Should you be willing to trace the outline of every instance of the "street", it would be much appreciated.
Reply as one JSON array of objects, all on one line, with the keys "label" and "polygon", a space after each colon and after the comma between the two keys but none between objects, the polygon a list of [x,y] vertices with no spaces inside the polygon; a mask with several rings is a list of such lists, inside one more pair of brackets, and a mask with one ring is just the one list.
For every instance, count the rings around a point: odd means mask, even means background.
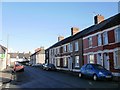
[{"label": "street", "polygon": [[[9,84],[9,88],[118,88],[118,82],[110,81],[94,81],[89,79],[81,78],[77,77],[77,76],[66,73],[55,71],[46,71],[41,69],[37,67],[37,68],[35,67],[25,66],[25,71],[23,72],[17,72],[16,75],[15,80],[14,80]],[[5,84],[4,87],[6,87]],[[8,86],[7,87],[8,89]]]}]

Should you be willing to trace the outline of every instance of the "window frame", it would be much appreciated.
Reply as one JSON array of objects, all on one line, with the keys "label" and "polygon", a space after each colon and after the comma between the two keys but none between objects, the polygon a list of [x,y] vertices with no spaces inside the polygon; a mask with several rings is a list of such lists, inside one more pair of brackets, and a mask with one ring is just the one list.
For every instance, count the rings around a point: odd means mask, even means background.
[{"label": "window frame", "polygon": [[[80,66],[79,63],[80,65],[79,56],[75,56],[75,67],[80,67]],[[78,61],[78,62],[77,63],[77,61]]]},{"label": "window frame", "polygon": [[106,45],[108,44],[108,32],[106,31],[104,32],[103,33],[103,44]]},{"label": "window frame", "polygon": [[79,45],[78,41],[75,41],[75,51],[78,51],[79,49]]},{"label": "window frame", "polygon": [[101,34],[98,34],[97,37],[98,42],[98,46],[101,46],[102,44],[102,38]]},{"label": "window frame", "polygon": [[88,40],[88,44],[89,48],[91,48],[93,43],[92,41],[92,37],[89,37]]}]

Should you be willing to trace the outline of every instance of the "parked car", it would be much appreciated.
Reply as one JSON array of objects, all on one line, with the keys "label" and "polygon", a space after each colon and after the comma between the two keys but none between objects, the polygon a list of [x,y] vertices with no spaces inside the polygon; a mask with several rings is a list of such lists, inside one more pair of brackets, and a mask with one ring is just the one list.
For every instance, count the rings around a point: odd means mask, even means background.
[{"label": "parked car", "polygon": [[42,67],[42,64],[40,63],[36,63],[38,64],[34,64],[31,66],[36,67]]},{"label": "parked car", "polygon": [[16,71],[24,71],[24,66],[23,65],[19,63],[15,63],[14,66],[13,70]]},{"label": "parked car", "polygon": [[47,63],[43,65],[43,69],[46,70],[56,70],[56,68],[54,64],[49,64]]},{"label": "parked car", "polygon": [[111,72],[106,69],[102,66],[98,64],[85,64],[87,65],[83,65],[80,70],[79,77],[81,77],[85,76],[93,78],[93,80],[104,79],[108,79],[112,80],[113,76]]}]

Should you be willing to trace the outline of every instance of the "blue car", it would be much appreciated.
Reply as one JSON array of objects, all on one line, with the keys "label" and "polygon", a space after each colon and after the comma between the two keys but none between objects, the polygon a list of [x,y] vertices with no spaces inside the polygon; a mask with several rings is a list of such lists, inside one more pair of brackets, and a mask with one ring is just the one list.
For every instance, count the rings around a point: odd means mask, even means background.
[{"label": "blue car", "polygon": [[102,66],[98,64],[85,64],[87,65],[83,65],[80,70],[79,77],[81,77],[85,76],[93,78],[94,81],[95,79],[95,81],[99,79],[108,79],[112,80],[112,78],[113,76],[111,72],[106,69]]}]

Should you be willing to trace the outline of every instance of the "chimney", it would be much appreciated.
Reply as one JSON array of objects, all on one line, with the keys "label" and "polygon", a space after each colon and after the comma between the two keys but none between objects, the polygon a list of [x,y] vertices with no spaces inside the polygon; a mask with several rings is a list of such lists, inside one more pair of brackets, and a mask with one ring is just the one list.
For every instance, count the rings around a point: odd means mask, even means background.
[{"label": "chimney", "polygon": [[64,37],[63,36],[59,36],[58,39],[58,41],[60,41],[64,39]]},{"label": "chimney", "polygon": [[94,22],[95,24],[99,24],[100,22],[104,21],[104,16],[103,16],[99,14],[94,17]]},{"label": "chimney", "polygon": [[73,27],[71,29],[71,36],[74,35],[79,32],[79,28]]},{"label": "chimney", "polygon": [[35,52],[39,51],[40,49],[41,48],[37,48],[36,50],[35,48]]}]

